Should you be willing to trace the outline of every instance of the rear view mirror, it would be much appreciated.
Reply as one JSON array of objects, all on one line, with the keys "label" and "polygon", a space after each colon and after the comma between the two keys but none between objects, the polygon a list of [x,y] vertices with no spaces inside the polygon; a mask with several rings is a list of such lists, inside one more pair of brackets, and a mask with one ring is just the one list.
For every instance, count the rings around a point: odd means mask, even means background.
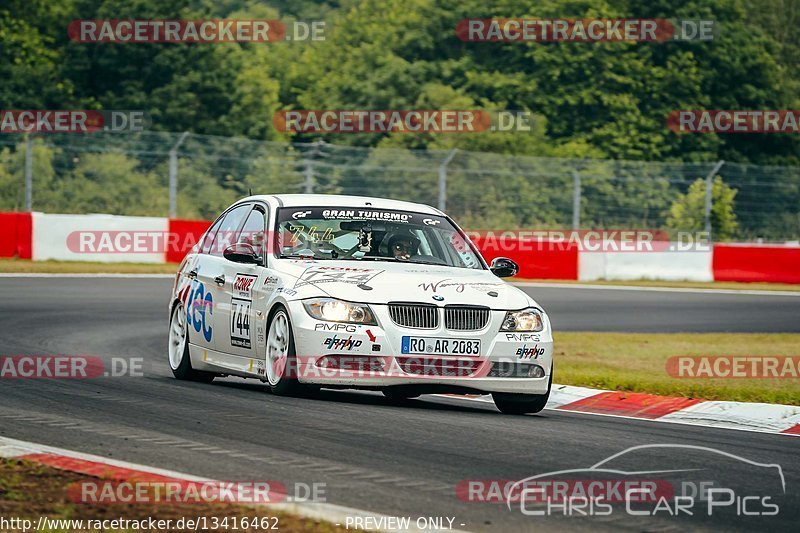
[{"label": "rear view mirror", "polygon": [[341,221],[339,224],[340,229],[344,231],[360,231],[363,229],[367,229],[368,231],[383,232],[387,231],[387,226],[384,222],[376,221],[364,221],[354,220],[352,221]]},{"label": "rear view mirror", "polygon": [[519,267],[513,260],[503,257],[497,257],[491,261],[490,268],[493,274],[499,277],[513,277],[518,273]]},{"label": "rear view mirror", "polygon": [[261,264],[261,256],[258,255],[252,245],[245,243],[235,243],[226,248],[223,253],[223,257],[228,260],[236,263],[251,264]]}]

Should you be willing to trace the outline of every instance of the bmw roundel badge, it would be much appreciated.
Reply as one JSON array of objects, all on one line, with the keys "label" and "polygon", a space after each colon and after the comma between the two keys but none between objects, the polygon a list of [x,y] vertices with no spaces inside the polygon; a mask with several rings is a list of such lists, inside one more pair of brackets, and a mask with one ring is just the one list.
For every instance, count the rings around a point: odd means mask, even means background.
[{"label": "bmw roundel badge", "polygon": [[444,299],[444,297],[440,295],[433,295],[432,298],[437,301],[443,301]]}]

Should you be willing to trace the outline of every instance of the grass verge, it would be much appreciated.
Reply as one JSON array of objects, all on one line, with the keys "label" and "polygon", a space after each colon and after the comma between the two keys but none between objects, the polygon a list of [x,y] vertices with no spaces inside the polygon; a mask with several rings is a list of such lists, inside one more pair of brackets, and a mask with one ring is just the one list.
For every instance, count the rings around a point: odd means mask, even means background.
[{"label": "grass verge", "polygon": [[143,274],[176,274],[178,264],[118,263],[86,262],[60,261],[51,260],[45,261],[36,261],[4,258],[0,260],[0,273],[7,273],[108,273]]},{"label": "grass verge", "polygon": [[[0,273],[156,273],[175,274],[178,264],[112,263],[68,261],[35,261],[10,258],[0,258]],[[765,283],[719,282],[663,281],[654,280],[602,281],[583,282],[572,280],[532,279],[514,278],[508,281],[517,282],[555,283],[560,284],[626,286],[715,289],[793,291],[800,292],[800,285],[796,284]]]},{"label": "grass verge", "polygon": [[[145,520],[151,517],[156,520],[172,520],[173,527],[158,531],[185,531],[175,527],[178,519],[185,518],[195,520],[199,517],[205,517],[209,526],[213,517],[228,518],[228,528],[204,529],[208,531],[263,531],[264,528],[241,528],[243,517],[252,522],[255,518],[274,517],[265,523],[271,525],[277,523],[278,530],[285,532],[319,532],[344,533],[345,529],[332,524],[271,511],[264,506],[252,507],[237,505],[186,504],[182,505],[164,504],[137,504],[89,505],[71,502],[67,491],[71,484],[87,481],[97,482],[98,478],[56,469],[27,461],[14,459],[0,459],[0,516],[7,520],[15,518],[32,520],[35,528],[40,516],[68,520],[107,520],[123,519],[130,520]],[[54,533],[77,531],[76,525],[52,524],[45,530]],[[235,516],[238,528],[231,528]],[[85,528],[80,531],[98,531]]]},{"label": "grass verge", "polygon": [[605,389],[717,400],[774,403],[800,405],[800,379],[786,378],[777,379],[729,378],[674,378],[667,373],[666,362],[669,357],[690,355],[703,356],[774,356],[778,355],[793,356],[800,355],[800,334],[733,334],[729,333],[691,334],[650,334],[628,333],[555,332],[555,379],[556,383]]}]

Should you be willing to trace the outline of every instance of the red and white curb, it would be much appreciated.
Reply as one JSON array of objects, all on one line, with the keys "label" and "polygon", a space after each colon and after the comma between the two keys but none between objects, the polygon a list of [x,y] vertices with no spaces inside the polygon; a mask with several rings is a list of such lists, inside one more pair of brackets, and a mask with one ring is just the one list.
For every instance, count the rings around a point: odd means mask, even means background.
[{"label": "red and white curb", "polygon": [[[550,397],[546,409],[573,412],[691,425],[800,436],[800,407],[787,405],[725,401],[710,401],[680,397],[660,396],[651,394],[601,390],[583,387],[553,384]],[[485,397],[472,397],[473,400],[492,401]]]},{"label": "red and white curb", "polygon": [[[29,461],[63,470],[115,481],[158,481],[211,482],[215,480],[148,466],[121,461],[84,453],[0,436],[0,458],[15,458]],[[314,520],[324,521],[342,526],[347,523],[347,519],[362,518],[361,523],[382,524],[392,524],[393,517],[353,508],[326,503],[295,503],[281,502],[282,503],[254,504],[274,510]],[[438,531],[414,527],[412,519],[409,528],[403,528],[403,532],[417,532]],[[393,529],[371,528],[375,531],[397,531]],[[454,529],[447,532],[464,533]]]}]

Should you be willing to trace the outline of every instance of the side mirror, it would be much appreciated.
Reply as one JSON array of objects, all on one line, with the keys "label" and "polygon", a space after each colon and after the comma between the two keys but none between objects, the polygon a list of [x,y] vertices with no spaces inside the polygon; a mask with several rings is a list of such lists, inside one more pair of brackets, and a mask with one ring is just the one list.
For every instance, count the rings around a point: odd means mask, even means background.
[{"label": "side mirror", "polygon": [[503,257],[497,257],[491,261],[490,268],[493,274],[499,277],[513,277],[518,273],[519,269],[518,265],[513,260]]},{"label": "side mirror", "polygon": [[260,264],[262,259],[256,252],[252,245],[245,243],[235,243],[226,248],[223,253],[223,257],[228,260],[236,263],[251,264]]}]

